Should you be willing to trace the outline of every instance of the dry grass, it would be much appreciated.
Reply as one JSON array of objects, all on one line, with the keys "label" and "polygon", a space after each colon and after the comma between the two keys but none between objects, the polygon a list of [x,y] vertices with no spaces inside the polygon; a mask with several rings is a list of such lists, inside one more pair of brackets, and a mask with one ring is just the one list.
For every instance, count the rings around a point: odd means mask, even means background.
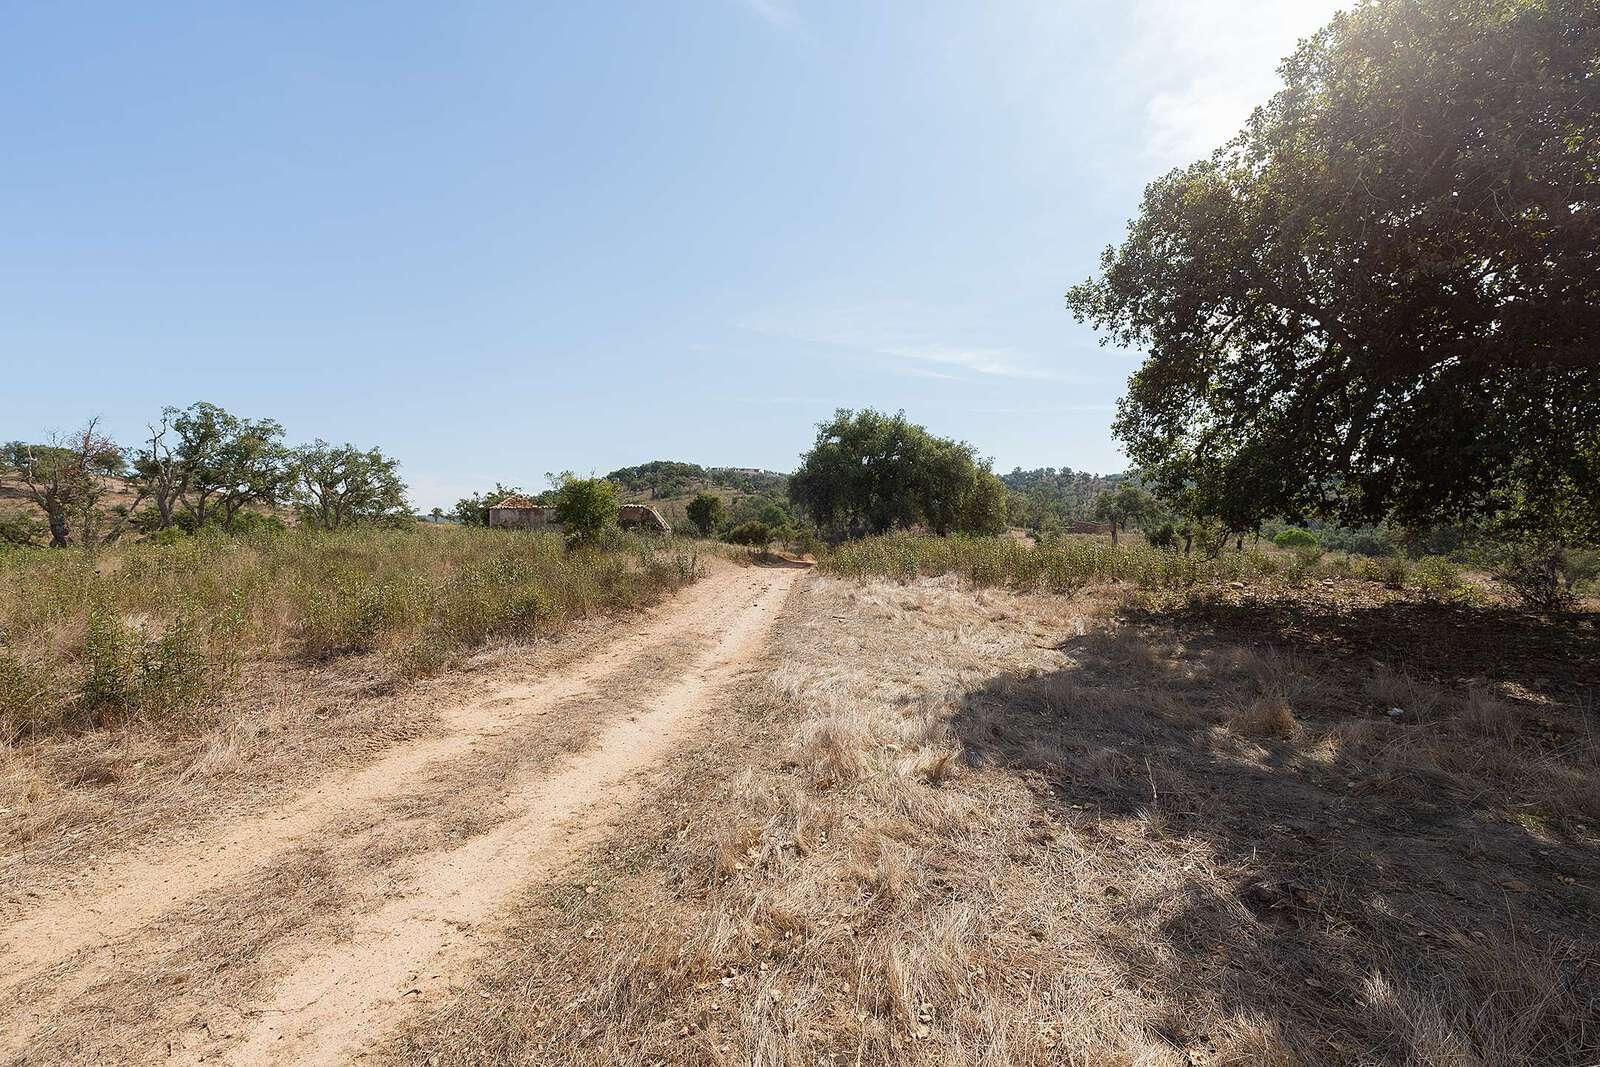
[{"label": "dry grass", "polygon": [[694,579],[702,569],[695,549],[681,543],[624,539],[615,549],[566,551],[554,536],[450,527],[427,530],[358,529],[332,534],[290,531],[253,537],[197,536],[169,544],[131,544],[100,552],[25,550],[0,552],[0,743],[136,721],[179,728],[209,719],[234,696],[244,669],[252,663],[289,658],[311,663],[349,654],[381,654],[388,672],[399,679],[434,674],[491,639],[544,637],[585,616],[634,609]]},{"label": "dry grass", "polygon": [[[232,675],[208,674],[204,701],[182,714],[126,716],[93,728],[70,729],[71,715],[0,745],[0,911],[11,896],[64,870],[102,862],[128,846],[185,832],[204,821],[257,809],[293,793],[330,768],[362,765],[388,746],[431,733],[439,711],[580,657],[604,637],[614,616],[675,585],[678,571],[650,576],[636,555],[618,556],[617,596],[571,607],[590,615],[551,616],[536,629],[491,629],[474,651],[457,645],[448,658],[453,670],[419,679],[395,656],[419,635],[394,631],[389,649],[326,658],[305,656],[291,604],[300,593],[282,588],[249,598],[252,621]],[[41,577],[24,601],[0,602],[0,613],[13,628],[1,649],[50,660],[49,693],[57,707],[71,707],[82,668],[72,604],[62,587],[80,580],[103,582],[128,611],[152,612],[190,592],[198,607],[233,601],[232,589],[258,587],[290,566],[309,572],[327,557],[347,557],[342,566],[393,566],[390,574],[425,569],[441,584],[459,579],[468,562],[491,567],[500,554],[545,553],[540,539],[480,531],[443,530],[326,541],[294,565],[264,563],[261,557],[293,547],[226,542],[103,555],[87,580],[80,571],[86,561],[52,554],[0,575],[0,584]],[[165,586],[154,588],[125,576],[157,568]],[[515,584],[495,595],[504,603],[520,595]],[[390,565],[379,557],[391,547],[399,557]],[[44,599],[59,602],[60,611],[41,611]]]},{"label": "dry grass", "polygon": [[[264,992],[303,951],[349,938],[362,916],[382,907],[419,869],[517,813],[518,794],[568,755],[588,748],[611,723],[647,711],[650,699],[707,649],[706,636],[686,631],[665,644],[646,644],[608,667],[603,682],[484,736],[459,758],[431,764],[403,788],[343,814],[312,844],[269,855],[214,891],[176,903],[152,923],[114,942],[103,955],[88,950],[19,986],[7,1026],[0,1026],[0,1063],[26,1035],[28,1063],[141,1062],[154,1058],[193,1059],[202,1048],[248,1030]],[[428,684],[403,699],[416,708],[439,696],[430,686],[481,689],[542,675],[609,647],[615,635],[595,626],[593,633],[571,636],[563,653],[535,659],[527,649],[502,649],[497,667]],[[212,790],[207,807],[218,807],[217,783],[155,783],[145,776],[124,784],[146,790],[146,796],[129,795],[141,820],[174,834],[184,818],[173,795],[188,797]],[[271,794],[271,784],[258,776],[267,754],[253,737],[241,743],[251,762],[237,765],[231,751],[213,758],[237,772],[225,794],[244,787],[257,807]],[[295,743],[300,775],[324,756],[329,737],[301,735]],[[41,887],[38,868],[46,843],[33,842],[30,890]],[[106,848],[97,825],[75,829],[73,837]],[[186,1031],[189,1045],[175,1051],[172,1043]],[[218,734],[212,748],[227,749],[230,743]],[[151,793],[165,795],[153,809]],[[106,731],[77,740],[111,737]]]},{"label": "dry grass", "polygon": [[1236,642],[1190,628],[1185,619],[1118,618],[1116,601],[1092,588],[1072,599],[972,590],[950,577],[897,585],[815,580],[796,589],[768,669],[718,713],[718,726],[628,827],[563,882],[538,891],[477,982],[429,1010],[388,1052],[405,1063],[563,1063],[1581,1064],[1600,1058],[1600,817],[1600,740],[1581,689],[1529,689],[1511,660],[1464,687],[1388,666],[1356,670],[1312,641]]}]

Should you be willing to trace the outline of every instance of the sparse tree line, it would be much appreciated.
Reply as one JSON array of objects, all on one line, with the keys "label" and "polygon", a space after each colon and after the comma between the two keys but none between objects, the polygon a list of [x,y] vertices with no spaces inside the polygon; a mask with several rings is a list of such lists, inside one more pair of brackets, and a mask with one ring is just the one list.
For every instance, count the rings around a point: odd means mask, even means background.
[{"label": "sparse tree line", "polygon": [[[290,508],[301,525],[330,531],[366,522],[396,522],[410,517],[397,461],[376,449],[317,441],[296,447],[285,443],[283,426],[274,420],[241,418],[212,403],[198,402],[186,408],[165,408],[137,445],[124,448],[100,430],[97,419],[70,435],[54,434],[44,443],[9,442],[0,455],[0,467],[14,477],[38,513],[6,517],[0,524],[0,538],[15,544],[47,543],[53,547],[105,545],[127,534],[190,533],[205,528],[235,531],[282,524],[277,509]],[[106,503],[116,489],[133,496],[131,502]]]}]

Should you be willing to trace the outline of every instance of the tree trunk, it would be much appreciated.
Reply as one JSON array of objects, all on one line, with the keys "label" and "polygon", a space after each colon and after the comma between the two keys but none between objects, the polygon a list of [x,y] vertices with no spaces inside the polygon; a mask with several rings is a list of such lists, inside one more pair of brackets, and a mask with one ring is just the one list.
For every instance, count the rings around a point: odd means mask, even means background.
[{"label": "tree trunk", "polygon": [[1118,525],[1114,520],[1111,524],[1111,541],[1114,546],[1118,544]]},{"label": "tree trunk", "polygon": [[51,535],[51,548],[63,548],[68,546],[70,539],[70,528],[68,518],[63,509],[53,508],[46,511]]},{"label": "tree trunk", "polygon": [[1189,532],[1184,532],[1184,554],[1187,558],[1191,551],[1193,535]]}]

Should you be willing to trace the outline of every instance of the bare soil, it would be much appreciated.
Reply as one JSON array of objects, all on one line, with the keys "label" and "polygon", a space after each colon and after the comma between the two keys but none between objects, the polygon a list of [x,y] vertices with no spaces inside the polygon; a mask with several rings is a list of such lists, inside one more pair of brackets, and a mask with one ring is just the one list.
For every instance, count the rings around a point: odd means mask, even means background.
[{"label": "bare soil", "polygon": [[707,696],[732,680],[764,635],[800,568],[720,567],[709,577],[639,621],[594,638],[584,654],[536,677],[508,679],[474,698],[440,709],[425,735],[389,743],[358,767],[336,767],[299,791],[247,814],[210,821],[193,833],[169,825],[170,841],[144,833],[105,843],[113,858],[12,865],[7,925],[0,929],[0,996],[9,1006],[0,1034],[0,1055],[26,1063],[225,1059],[236,1062],[326,1062],[358,1051],[395,1020],[397,1006],[449,979],[511,892],[602,832],[704,708]]},{"label": "bare soil", "polygon": [[1557,625],[1508,612],[1348,599],[1336,587],[1260,601],[1251,590],[1163,608],[1110,584],[1068,597],[967,589],[951,579],[853,584],[782,566],[717,566],[710,577],[636,620],[596,628],[548,649],[500,649],[472,668],[397,694],[351,686],[318,725],[232,741],[206,764],[227,774],[126,778],[77,792],[113,791],[128,813],[63,821],[81,847],[67,848],[35,817],[26,856],[0,867],[8,894],[0,936],[0,1060],[21,1063],[739,1064],[1426,1065],[1591,1065],[1600,1061],[1600,669],[1592,616]]}]

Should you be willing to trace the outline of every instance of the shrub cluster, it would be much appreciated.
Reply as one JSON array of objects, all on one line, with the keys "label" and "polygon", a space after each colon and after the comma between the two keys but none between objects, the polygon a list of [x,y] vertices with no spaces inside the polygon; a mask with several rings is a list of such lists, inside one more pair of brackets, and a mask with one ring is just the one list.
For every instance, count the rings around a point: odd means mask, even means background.
[{"label": "shrub cluster", "polygon": [[294,530],[231,537],[205,531],[170,543],[123,544],[97,559],[84,552],[31,550],[0,553],[0,742],[57,730],[89,728],[137,718],[171,723],[216,705],[249,661],[277,656],[314,660],[351,653],[382,653],[399,674],[426,674],[493,637],[520,638],[551,632],[575,617],[636,607],[699,577],[700,563],[692,547],[657,539],[618,537],[614,546],[565,549],[559,536],[461,528],[424,531],[366,527],[328,533]]},{"label": "shrub cluster", "polygon": [[1278,573],[1277,562],[1260,552],[1228,553],[1212,558],[1189,556],[1136,544],[1114,546],[1098,539],[1062,538],[1033,547],[1013,539],[957,536],[943,538],[897,534],[858,540],[838,546],[819,564],[823,572],[855,579],[882,577],[901,580],[954,573],[975,586],[1001,586],[1022,590],[1073,591],[1094,580],[1115,579],[1162,591],[1181,591],[1209,583],[1267,576]]}]

